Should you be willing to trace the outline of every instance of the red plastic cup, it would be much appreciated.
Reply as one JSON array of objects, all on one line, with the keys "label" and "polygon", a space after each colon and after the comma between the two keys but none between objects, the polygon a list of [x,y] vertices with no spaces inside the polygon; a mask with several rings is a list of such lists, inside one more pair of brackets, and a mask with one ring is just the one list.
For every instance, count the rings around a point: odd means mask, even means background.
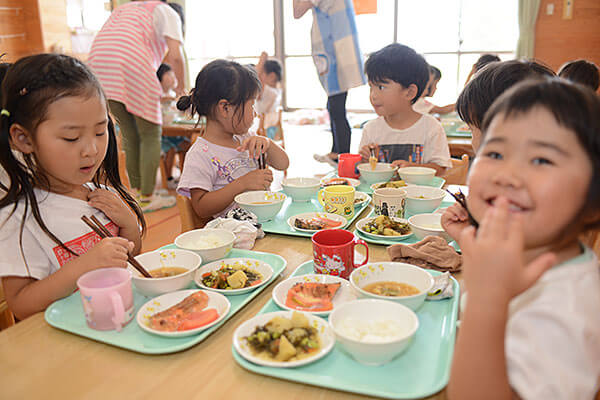
[{"label": "red plastic cup", "polygon": [[355,178],[359,178],[360,174],[356,166],[361,162],[362,158],[360,154],[343,153],[338,156],[338,177]]},{"label": "red plastic cup", "polygon": [[[328,229],[317,232],[312,236],[313,250],[314,273],[338,276],[348,280],[353,270],[367,263],[368,259],[368,246],[363,240],[359,239],[352,233],[346,230],[338,229]],[[355,264],[354,260],[355,252],[355,246],[360,245],[365,246],[366,252],[366,257],[363,263],[359,264]]]}]

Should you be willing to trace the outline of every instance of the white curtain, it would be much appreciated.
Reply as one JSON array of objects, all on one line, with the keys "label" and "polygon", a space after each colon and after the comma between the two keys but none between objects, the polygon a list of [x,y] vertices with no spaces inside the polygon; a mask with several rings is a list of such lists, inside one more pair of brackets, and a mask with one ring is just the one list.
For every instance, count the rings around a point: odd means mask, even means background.
[{"label": "white curtain", "polygon": [[535,38],[535,27],[541,0],[519,0],[518,18],[519,26],[519,37],[517,45],[516,54],[516,58],[531,58],[534,56]]}]

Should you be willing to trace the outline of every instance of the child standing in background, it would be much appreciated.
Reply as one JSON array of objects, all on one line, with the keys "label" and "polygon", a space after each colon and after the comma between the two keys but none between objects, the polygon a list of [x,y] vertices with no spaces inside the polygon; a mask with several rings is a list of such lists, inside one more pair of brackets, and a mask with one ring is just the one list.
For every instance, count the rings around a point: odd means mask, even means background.
[{"label": "child standing in background", "polygon": [[446,136],[440,123],[432,115],[424,115],[413,110],[413,105],[426,88],[429,77],[429,69],[425,59],[409,47],[398,44],[391,44],[372,54],[365,64],[365,71],[368,77],[370,89],[370,100],[378,116],[375,120],[369,121],[364,127],[360,144],[360,153],[364,161],[368,161],[372,148],[376,151],[378,159],[401,167],[408,166],[420,166],[434,168],[439,175],[452,166]]},{"label": "child standing in background", "polygon": [[263,52],[256,67],[257,74],[262,86],[262,90],[257,100],[255,109],[258,115],[263,117],[263,126],[266,136],[273,140],[278,140],[282,138],[277,137],[277,126],[279,118],[278,113],[278,109],[281,105],[282,91],[279,85],[282,80],[282,67],[280,62],[273,59],[269,60],[266,52]]},{"label": "child standing in background", "polygon": [[257,169],[258,165],[256,159],[262,154],[266,155],[268,164],[279,170],[285,170],[289,164],[289,160],[284,150],[268,138],[247,133],[255,118],[254,107],[255,101],[261,90],[260,82],[255,72],[251,69],[233,61],[215,60],[204,67],[197,76],[194,89],[190,95],[181,97],[177,104],[178,109],[183,111],[191,108],[191,113],[206,117],[206,127],[204,135],[196,140],[187,155],[177,192],[191,199],[193,209],[199,217],[221,216],[233,207],[233,200],[237,194],[251,190],[268,190],[273,178],[272,171],[268,169]]},{"label": "child standing in background", "polygon": [[[107,111],[107,102],[99,82],[87,67],[78,60],[64,55],[42,54],[19,59],[8,71],[1,85],[0,114],[0,163],[9,177],[7,192],[0,199],[0,274],[6,299],[11,310],[19,320],[44,310],[53,302],[72,293],[76,288],[76,281],[83,274],[94,269],[108,267],[127,267],[128,253],[138,254],[141,247],[140,226],[145,229],[142,211],[120,182],[116,139],[113,126]],[[80,220],[83,215],[96,216],[116,237],[102,239]]]},{"label": "child standing in background", "polygon": [[495,54],[482,54],[478,59],[473,65],[467,77],[465,83],[465,87],[469,83],[472,77],[478,72],[490,63],[499,62],[502,60]]},{"label": "child standing in background", "polygon": [[463,230],[460,243],[463,254],[463,275],[467,298],[462,314],[447,393],[449,399],[593,399],[600,388],[600,266],[594,252],[577,241],[580,232],[600,227],[600,98],[589,89],[556,79],[521,83],[503,94],[487,112],[483,124],[484,139],[470,171],[467,204],[472,215],[481,224],[476,232],[472,226]]},{"label": "child standing in background", "polygon": [[[173,178],[172,173],[176,153],[179,158],[180,171],[182,170],[185,155],[190,147],[190,141],[188,137],[184,136],[161,136],[161,150],[165,158],[165,167],[167,174],[167,180],[166,184],[169,189],[176,189],[178,181]],[[171,124],[179,113],[176,107],[174,90],[177,86],[178,82],[174,72],[168,64],[162,63],[157,72],[157,76],[161,84],[163,95],[161,98],[161,109],[163,120],[163,125],[167,125]]]},{"label": "child standing in background", "polygon": [[586,60],[581,59],[579,60],[571,61],[563,65],[558,72],[558,76],[567,80],[590,87],[592,90],[597,91],[600,84],[600,76],[598,68],[594,63]]}]

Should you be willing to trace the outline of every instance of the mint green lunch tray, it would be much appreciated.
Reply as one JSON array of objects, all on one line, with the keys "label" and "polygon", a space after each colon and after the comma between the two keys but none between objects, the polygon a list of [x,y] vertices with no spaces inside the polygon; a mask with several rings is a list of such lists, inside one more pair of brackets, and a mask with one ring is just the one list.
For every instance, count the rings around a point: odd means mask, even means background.
[{"label": "mint green lunch tray", "polygon": [[[241,357],[232,345],[233,358],[244,368],[255,373],[306,384],[365,395],[394,399],[411,399],[427,397],[441,391],[448,383],[455,340],[459,293],[460,289],[456,280],[452,277],[454,296],[450,299],[434,301],[426,301],[416,313],[420,324],[412,343],[404,354],[385,365],[376,367],[363,365],[354,360],[337,345],[330,353],[321,359],[309,364],[294,368],[281,368],[267,367],[254,364]],[[290,276],[306,275],[313,272],[313,262],[309,261],[299,266]],[[271,299],[258,314],[281,310]],[[430,270],[431,275],[439,275],[439,272]]]},{"label": "mint green lunch tray", "polygon": [[[423,184],[423,186],[429,186],[438,188],[442,188],[446,182],[443,178],[436,176],[434,176],[430,182],[426,184]],[[365,183],[361,181],[361,183],[356,189],[357,191],[361,191],[370,194],[373,192],[370,186],[370,184]]]},{"label": "mint green lunch tray", "polygon": [[[212,327],[192,336],[176,338],[168,338],[155,335],[144,331],[138,326],[136,319],[137,311],[150,299],[139,294],[133,289],[135,310],[133,319],[119,332],[113,331],[100,331],[89,328],[86,323],[84,312],[79,292],[73,294],[50,305],[45,312],[45,319],[53,327],[107,344],[133,351],[146,354],[163,354],[177,352],[189,348],[202,341],[225,323],[229,319],[239,311],[271,283],[284,271],[287,263],[281,256],[273,254],[239,249],[234,249],[224,258],[232,258],[245,257],[263,261],[273,267],[273,275],[267,283],[246,294],[231,296],[226,296],[231,304],[229,314],[221,321]],[[176,248],[173,244],[162,248]],[[192,282],[193,288],[197,287]]]},{"label": "mint green lunch tray", "polygon": [[[303,213],[310,212],[325,212],[318,200],[314,197],[308,202],[293,202],[290,196],[287,197],[280,211],[272,220],[265,222],[261,222],[263,231],[267,233],[273,233],[287,235],[306,237],[311,237],[315,232],[305,232],[296,230],[289,226],[287,222],[290,217]],[[350,225],[353,221],[357,219],[366,207],[368,207],[369,202],[366,202],[358,206],[355,206],[354,215],[352,218],[347,218],[347,222],[346,227]]]}]

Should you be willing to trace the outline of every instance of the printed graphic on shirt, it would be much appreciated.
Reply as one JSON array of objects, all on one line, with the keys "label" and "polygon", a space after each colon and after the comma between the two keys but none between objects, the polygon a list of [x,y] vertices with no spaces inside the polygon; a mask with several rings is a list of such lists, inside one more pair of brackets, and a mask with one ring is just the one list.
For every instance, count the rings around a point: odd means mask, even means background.
[{"label": "printed graphic on shirt", "polygon": [[239,177],[235,174],[238,170],[243,168],[248,169],[256,169],[258,166],[255,160],[253,159],[242,157],[237,157],[233,158],[228,161],[223,165],[221,161],[216,157],[212,157],[211,162],[217,169],[217,173],[220,178],[225,179],[229,184]]},{"label": "printed graphic on shirt", "polygon": [[379,146],[379,161],[390,163],[397,160],[403,160],[416,163],[424,163],[423,153],[424,149],[422,144],[386,144]]},{"label": "printed graphic on shirt", "polygon": [[[93,231],[80,237],[64,243],[67,248],[68,248],[78,255],[84,254],[102,239]],[[66,263],[76,257],[76,256],[67,251],[62,246],[57,246],[52,249],[61,268]],[[119,227],[111,221],[104,226],[110,231],[113,236],[117,236],[119,232]]]}]

